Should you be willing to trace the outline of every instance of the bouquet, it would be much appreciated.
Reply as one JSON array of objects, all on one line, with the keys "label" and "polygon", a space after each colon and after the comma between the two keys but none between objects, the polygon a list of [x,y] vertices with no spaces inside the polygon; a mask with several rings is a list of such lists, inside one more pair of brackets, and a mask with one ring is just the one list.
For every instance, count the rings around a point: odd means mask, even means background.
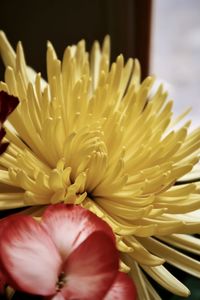
[{"label": "bouquet", "polygon": [[[84,40],[65,49],[62,61],[59,60],[51,43],[47,44],[47,81],[26,64],[22,46],[19,41],[15,52],[2,31],[0,37],[0,49],[2,58],[6,67],[5,82],[0,82],[1,103],[6,105],[11,101],[19,103],[5,123],[2,136],[3,143],[0,147],[7,148],[0,158],[0,182],[1,186],[0,203],[0,210],[18,209],[18,213],[1,220],[1,233],[0,261],[2,290],[20,291],[50,299],[136,299],[135,285],[138,300],[160,299],[159,295],[148,279],[150,276],[163,287],[175,294],[186,297],[190,294],[189,290],[167,270],[164,264],[166,262],[195,276],[200,276],[200,263],[189,256],[189,252],[199,254],[200,250],[199,240],[191,235],[200,231],[199,211],[200,205],[199,186],[199,171],[194,166],[199,162],[200,130],[189,131],[190,121],[182,122],[186,117],[187,111],[174,120],[172,113],[172,103],[161,85],[154,94],[152,88],[155,78],[150,76],[141,82],[139,61],[130,59],[125,63],[122,54],[110,67],[110,37],[105,38],[102,48],[96,41],[90,53],[86,52]],[[7,111],[2,104],[0,108],[10,113],[12,109]],[[6,120],[3,116],[1,123]]]}]

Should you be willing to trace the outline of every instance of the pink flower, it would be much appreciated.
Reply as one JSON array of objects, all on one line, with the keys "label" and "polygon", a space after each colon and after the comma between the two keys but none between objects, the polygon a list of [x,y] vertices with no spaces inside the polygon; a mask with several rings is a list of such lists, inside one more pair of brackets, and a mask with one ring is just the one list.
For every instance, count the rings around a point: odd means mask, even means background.
[{"label": "pink flower", "polygon": [[13,288],[30,294],[41,295],[48,299],[56,300],[73,299],[95,300],[135,299],[135,289],[132,282],[127,275],[118,272],[119,259],[114,236],[108,225],[103,221],[90,212],[78,206],[59,204],[50,207],[46,210],[40,223],[36,221],[30,216],[22,215],[7,218],[3,223],[2,229],[0,233],[0,265],[4,279]]}]

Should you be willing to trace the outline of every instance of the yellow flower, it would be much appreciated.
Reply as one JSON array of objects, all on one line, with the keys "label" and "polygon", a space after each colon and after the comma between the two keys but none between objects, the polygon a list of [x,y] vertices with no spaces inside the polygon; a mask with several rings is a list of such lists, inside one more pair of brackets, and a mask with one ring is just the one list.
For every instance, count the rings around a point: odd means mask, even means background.
[{"label": "yellow flower", "polygon": [[[47,57],[47,67],[48,83],[26,65],[22,45],[18,42],[16,54],[1,31],[0,40],[0,49],[2,58],[6,66],[5,81],[0,83],[0,89],[20,98],[20,103],[9,119],[6,138],[11,143],[7,151],[0,159],[0,180],[1,184],[0,209],[26,208],[25,212],[39,217],[46,205],[59,202],[80,204],[105,220],[113,229],[116,235],[118,248],[121,252],[121,268],[130,273],[136,283],[140,300],[151,299],[161,299],[148,281],[143,270],[165,288],[178,295],[187,296],[190,291],[162,265],[165,261],[195,276],[200,276],[200,263],[179,251],[184,250],[195,253],[200,252],[200,243],[195,237],[188,235],[200,231],[200,223],[197,212],[200,207],[199,183],[187,183],[187,174],[197,162],[200,143],[200,130],[188,133],[190,121],[177,128],[176,124],[184,118],[185,113],[176,120],[172,120],[172,101],[167,101],[167,96],[161,85],[155,94],[150,93],[155,78],[149,77],[140,82],[140,68],[137,60],[130,59],[125,63],[121,54],[110,68],[109,60],[110,46],[108,37],[105,38],[102,49],[96,41],[90,54],[86,53],[84,40],[66,49],[62,61],[58,59],[52,45],[48,42]],[[173,250],[174,245],[180,250]],[[177,181],[183,177],[182,181]]]}]

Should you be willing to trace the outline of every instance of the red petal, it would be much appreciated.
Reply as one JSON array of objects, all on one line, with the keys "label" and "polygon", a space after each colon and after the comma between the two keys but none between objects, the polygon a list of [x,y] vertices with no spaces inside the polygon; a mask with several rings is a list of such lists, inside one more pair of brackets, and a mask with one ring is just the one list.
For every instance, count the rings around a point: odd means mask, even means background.
[{"label": "red petal", "polygon": [[85,209],[79,206],[59,204],[48,207],[44,214],[42,222],[52,239],[55,243],[59,250],[63,258],[65,258],[92,233],[96,231],[102,231],[109,235],[114,242],[115,239],[114,234],[109,226],[102,220],[92,213]]},{"label": "red petal", "polygon": [[6,282],[6,278],[2,272],[0,270],[0,294],[3,294],[4,293],[4,289]]},{"label": "red petal", "polygon": [[9,144],[10,143],[5,142],[7,143],[1,143],[1,140],[0,142],[0,155],[4,153],[6,150]]},{"label": "red petal", "polygon": [[2,128],[4,127],[0,128],[0,142],[6,134],[6,132],[4,128]]},{"label": "red petal", "polygon": [[15,109],[19,102],[18,98],[15,97],[7,94],[6,92],[2,91],[0,91],[0,155],[3,154],[6,150],[9,144],[10,143],[1,143],[1,141],[5,135],[5,133],[6,133],[4,128],[2,128],[2,125],[5,121],[10,113]]},{"label": "red petal", "polygon": [[2,91],[0,91],[0,122],[3,123],[7,118],[10,113],[15,109],[19,102],[18,98],[8,94],[6,92]]},{"label": "red petal", "polygon": [[66,286],[61,290],[66,299],[82,299],[87,300],[102,299],[102,298],[108,290],[112,284],[115,278],[118,271],[118,252],[113,242],[110,237],[102,232],[94,232],[77,248],[71,253],[67,260],[63,270],[66,275]]},{"label": "red petal", "polygon": [[1,142],[6,133],[5,129],[3,128],[1,128],[0,131],[0,155],[4,153],[6,150],[9,144],[8,142],[3,143]]},{"label": "red petal", "polygon": [[126,274],[119,272],[114,282],[109,291],[103,299],[106,300],[120,300],[124,299],[129,300],[136,300],[136,289],[134,285],[132,280]]},{"label": "red petal", "polygon": [[62,261],[54,244],[49,236],[41,226],[29,216],[15,216],[15,218],[10,218],[11,222],[8,223],[1,235],[1,239],[0,250],[2,263],[8,275],[8,282],[11,286],[14,281],[15,286],[20,290],[31,294],[48,295],[55,293],[56,288],[56,284]]}]

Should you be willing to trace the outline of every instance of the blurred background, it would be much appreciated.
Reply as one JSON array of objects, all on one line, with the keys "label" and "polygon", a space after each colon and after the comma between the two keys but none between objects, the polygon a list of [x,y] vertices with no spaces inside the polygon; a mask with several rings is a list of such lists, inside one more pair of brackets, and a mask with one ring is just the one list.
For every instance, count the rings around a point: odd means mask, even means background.
[{"label": "blurred background", "polygon": [[84,38],[87,44],[87,49],[89,50],[94,40],[99,40],[101,43],[106,34],[110,34],[112,41],[112,61],[118,55],[123,53],[126,59],[130,57],[138,57],[142,64],[144,78],[148,72],[149,62],[151,1],[117,0],[41,0],[28,1],[26,0],[1,0],[0,19],[0,28],[5,31],[11,43],[15,46],[18,40],[22,40],[26,56],[27,63],[34,67],[37,71],[41,71],[44,77],[46,74],[46,61],[45,57],[46,51],[46,41],[49,40],[53,43],[59,57],[62,58],[63,52],[66,46],[75,43]]},{"label": "blurred background", "polygon": [[[0,19],[0,28],[5,31],[12,45],[16,46],[18,39],[23,42],[27,62],[46,77],[46,41],[50,40],[54,45],[58,55],[61,59],[64,50],[67,45],[75,43],[84,38],[87,43],[88,51],[96,38],[101,42],[106,34],[110,34],[112,42],[112,61],[122,52],[126,58],[131,57],[138,57],[142,66],[142,74],[143,78],[150,74],[155,74],[160,82],[164,82],[171,98],[175,100],[175,114],[179,113],[190,106],[194,107],[191,116],[193,120],[193,128],[200,124],[200,46],[200,0],[194,0],[72,0],[41,0],[28,0],[1,0]],[[3,79],[4,69],[0,62],[0,79]]]},{"label": "blurred background", "polygon": [[174,99],[174,108],[176,113],[180,113],[189,106],[193,107],[191,115],[192,119],[192,126],[194,128],[200,125],[200,0],[155,0],[152,1],[151,30],[151,53],[149,62],[150,66],[150,71],[158,76],[159,79],[166,82],[166,87],[169,92],[170,98]]},{"label": "blurred background", "polygon": [[[0,0],[0,29],[4,30],[13,46],[16,47],[17,41],[21,40],[25,51],[26,60],[36,71],[41,72],[43,77],[46,77],[46,41],[51,40],[60,59],[67,45],[76,43],[82,38],[86,39],[88,51],[95,39],[102,42],[105,35],[110,34],[112,42],[112,61],[122,52],[126,59],[130,57],[136,57],[140,60],[143,78],[150,74],[156,74],[159,83],[163,82],[169,93],[169,97],[174,99],[174,114],[179,114],[189,107],[194,107],[190,116],[193,120],[193,127],[200,125],[200,0],[71,0],[28,0]],[[173,273],[194,291],[188,300],[200,300],[199,280],[173,269]],[[171,295],[156,284],[157,289],[164,300],[178,300],[183,298]],[[4,76],[4,67],[0,61],[0,81]]]}]

